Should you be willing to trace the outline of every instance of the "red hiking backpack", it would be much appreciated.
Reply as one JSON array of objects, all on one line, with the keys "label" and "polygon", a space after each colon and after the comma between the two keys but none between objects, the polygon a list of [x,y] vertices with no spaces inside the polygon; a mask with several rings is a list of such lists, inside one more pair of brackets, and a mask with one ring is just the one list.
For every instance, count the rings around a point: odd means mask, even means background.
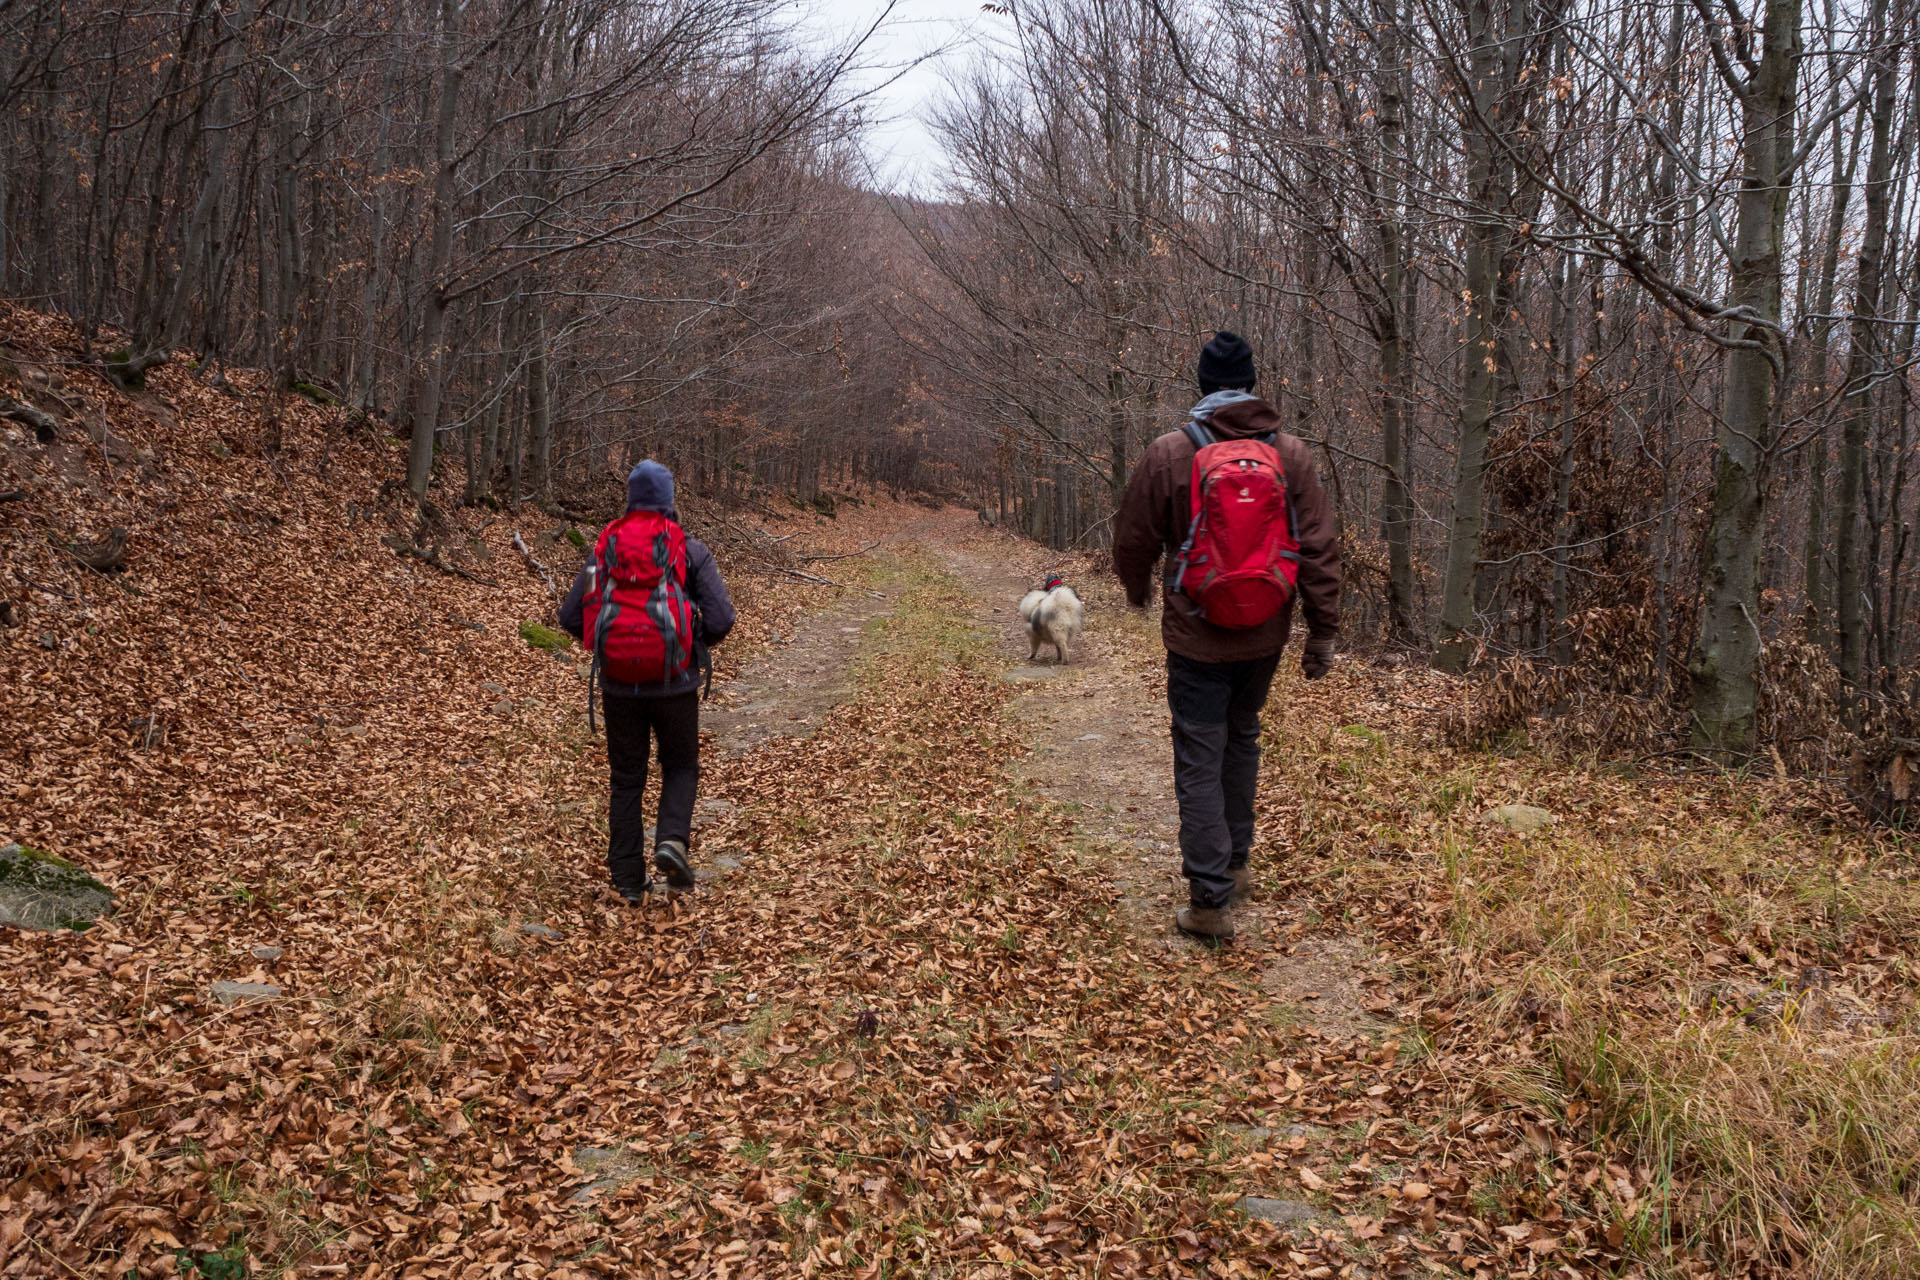
[{"label": "red hiking backpack", "polygon": [[1174,589],[1189,599],[1205,621],[1226,628],[1254,628],[1279,615],[1290,604],[1299,568],[1299,545],[1293,531],[1284,468],[1271,436],[1221,441],[1202,423],[1192,420],[1182,426],[1196,449],[1190,485],[1190,524],[1172,571]]},{"label": "red hiking backpack", "polygon": [[686,535],[677,522],[655,511],[635,510],[611,522],[598,537],[592,557],[589,584],[583,598],[585,633],[592,651],[594,676],[625,684],[669,683],[688,671],[694,659],[693,610],[685,589],[688,567]]}]

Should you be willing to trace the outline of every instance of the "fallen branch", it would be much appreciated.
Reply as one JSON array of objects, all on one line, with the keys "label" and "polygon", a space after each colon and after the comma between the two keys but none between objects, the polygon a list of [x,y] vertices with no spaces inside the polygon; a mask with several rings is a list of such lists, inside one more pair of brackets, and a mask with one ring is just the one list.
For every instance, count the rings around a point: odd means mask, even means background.
[{"label": "fallen branch", "polygon": [[435,548],[422,548],[397,535],[382,535],[381,542],[398,556],[418,560],[447,574],[492,587],[500,587],[499,583],[447,562]]},{"label": "fallen branch", "polygon": [[114,526],[104,538],[84,543],[77,543],[49,534],[49,542],[82,565],[101,573],[113,573],[124,569],[128,532],[123,526]]},{"label": "fallen branch", "polygon": [[58,437],[58,423],[52,416],[32,405],[9,397],[0,396],[0,417],[11,418],[33,428],[38,443],[50,443]]},{"label": "fallen branch", "polygon": [[853,552],[830,555],[807,555],[799,557],[800,563],[811,563],[849,559],[872,551],[880,544],[877,539],[868,545]]},{"label": "fallen branch", "polygon": [[528,569],[538,575],[554,598],[559,599],[559,592],[551,570],[535,557],[519,531],[515,530],[511,535],[510,544],[520,554]]},{"label": "fallen branch", "polygon": [[0,503],[5,503],[25,500],[31,496],[31,490],[22,489],[0,492]]}]

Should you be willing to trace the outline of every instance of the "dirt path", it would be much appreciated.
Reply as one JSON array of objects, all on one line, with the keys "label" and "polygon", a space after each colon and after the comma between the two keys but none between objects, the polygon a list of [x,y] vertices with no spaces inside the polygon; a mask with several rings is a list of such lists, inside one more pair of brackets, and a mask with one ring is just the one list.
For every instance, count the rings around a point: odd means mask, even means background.
[{"label": "dirt path", "polygon": [[[1033,748],[1015,769],[1021,779],[1074,814],[1077,838],[1110,870],[1128,921],[1144,944],[1175,951],[1195,946],[1168,927],[1173,912],[1186,900],[1178,850],[1178,820],[1157,616],[1132,614],[1111,576],[1082,571],[1068,576],[1089,610],[1086,633],[1066,664],[1029,660],[1029,645],[1017,618],[1017,599],[1048,571],[1059,568],[1043,547],[981,527],[965,512],[952,511],[914,522],[886,538],[874,554],[879,564],[917,548],[965,584],[975,624],[995,635],[1009,666],[1004,678],[1019,689],[1010,706]],[[717,689],[703,720],[722,758],[739,757],[775,739],[809,737],[852,692],[851,673],[869,623],[894,608],[886,594],[850,588],[829,608],[801,620],[774,648]],[[1335,1037],[1386,1030],[1363,1006],[1371,949],[1361,938],[1313,936],[1307,921],[1286,903],[1260,893],[1239,909],[1237,947],[1265,952],[1264,986],[1293,1005],[1298,1022]],[[1286,832],[1271,820],[1264,825],[1255,852],[1256,877],[1284,853]],[[702,802],[703,821],[733,808],[724,798]]]},{"label": "dirt path", "polygon": [[739,676],[715,685],[713,700],[702,710],[702,728],[711,732],[722,757],[740,756],[773,738],[806,736],[817,730],[827,714],[850,694],[848,671],[867,622],[889,611],[892,603],[884,594],[856,588],[843,591],[840,600],[824,611],[805,617],[788,633],[778,635],[774,648],[753,661]]}]

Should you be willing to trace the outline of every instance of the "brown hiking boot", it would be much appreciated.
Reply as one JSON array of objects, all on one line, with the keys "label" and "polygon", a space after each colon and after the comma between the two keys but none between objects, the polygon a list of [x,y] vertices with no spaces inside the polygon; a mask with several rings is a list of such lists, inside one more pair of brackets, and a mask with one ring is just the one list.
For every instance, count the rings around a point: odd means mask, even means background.
[{"label": "brown hiking boot", "polygon": [[1205,908],[1189,906],[1177,911],[1174,922],[1180,932],[1203,941],[1219,943],[1233,938],[1235,927],[1227,908]]},{"label": "brown hiking boot", "polygon": [[1244,865],[1229,869],[1233,884],[1229,902],[1238,903],[1250,898],[1254,885],[1253,875],[1249,866]]},{"label": "brown hiking boot", "polygon": [[654,855],[654,865],[660,871],[671,890],[683,892],[693,889],[696,881],[688,860],[685,845],[677,840],[670,839],[659,842]]}]

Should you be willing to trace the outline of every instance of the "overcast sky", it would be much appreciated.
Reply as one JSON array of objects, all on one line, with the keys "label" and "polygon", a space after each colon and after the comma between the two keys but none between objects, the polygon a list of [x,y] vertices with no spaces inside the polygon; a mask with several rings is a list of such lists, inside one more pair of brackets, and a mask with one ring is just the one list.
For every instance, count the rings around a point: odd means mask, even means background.
[{"label": "overcast sky", "polygon": [[[912,67],[876,94],[869,113],[877,120],[867,144],[877,169],[876,180],[889,189],[931,194],[941,185],[944,155],[924,123],[923,114],[943,93],[943,69],[966,62],[980,40],[1010,20],[983,11],[979,0],[898,0],[887,23],[869,44],[866,60],[876,68],[866,74],[866,82],[878,85],[927,54],[945,48],[948,52]],[[808,24],[825,36],[848,36],[863,30],[885,10],[885,0],[805,0]]]}]

